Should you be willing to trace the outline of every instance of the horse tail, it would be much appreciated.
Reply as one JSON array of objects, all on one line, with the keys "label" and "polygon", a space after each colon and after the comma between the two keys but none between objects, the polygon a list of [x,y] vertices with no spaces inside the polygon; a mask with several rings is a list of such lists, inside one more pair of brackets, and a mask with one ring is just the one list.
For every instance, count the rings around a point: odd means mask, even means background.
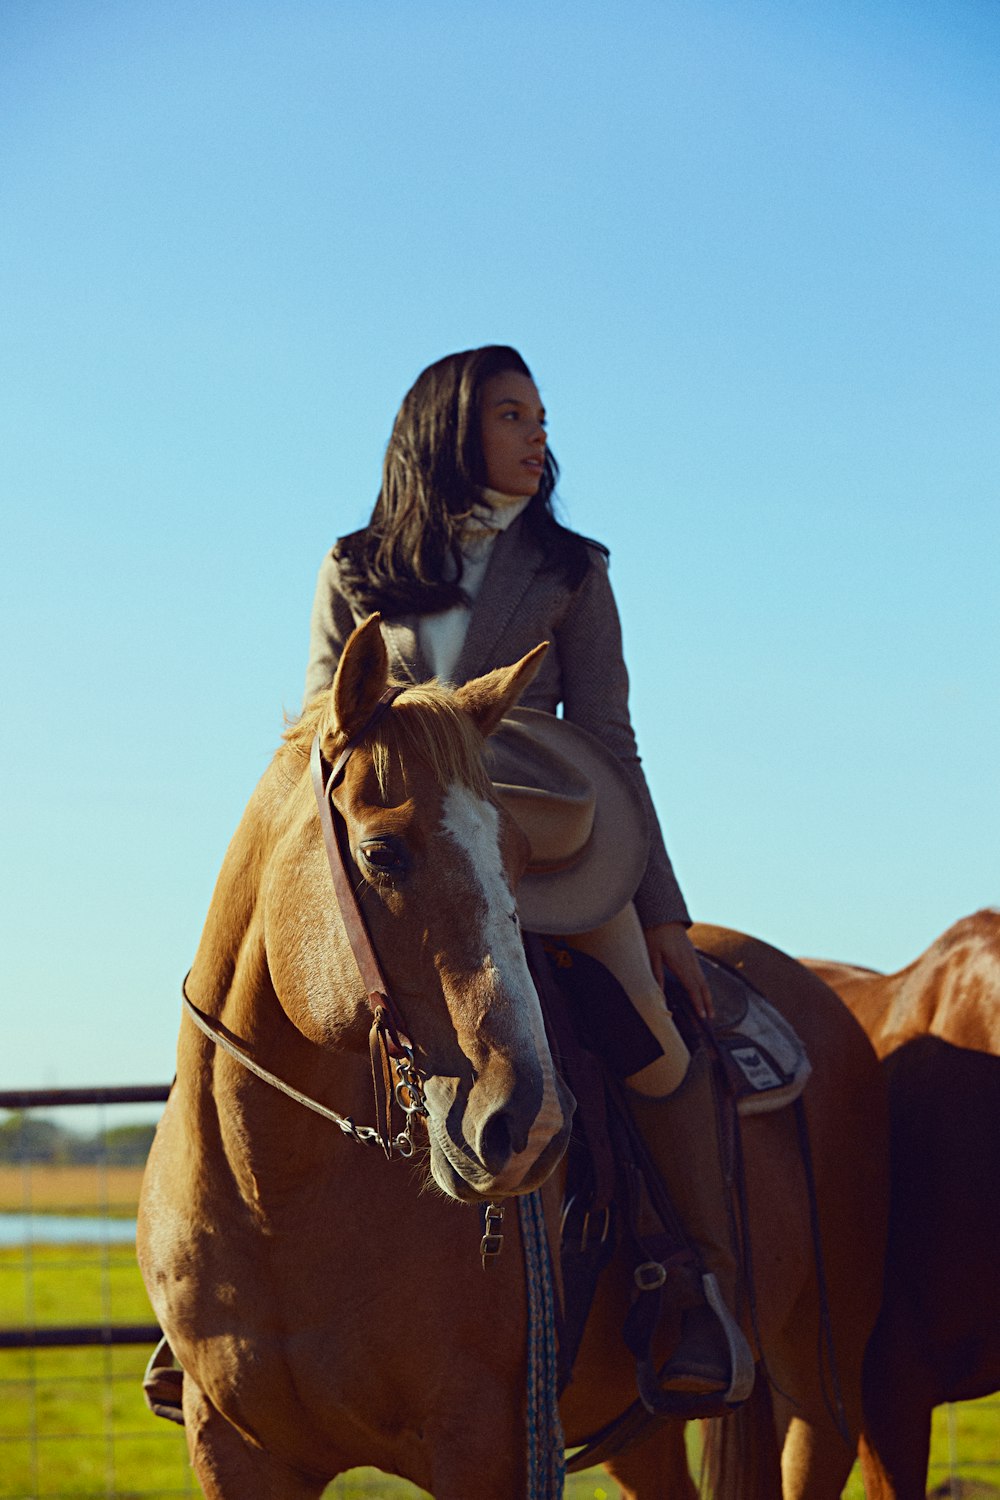
[{"label": "horse tail", "polygon": [[751,1396],[729,1415],[703,1423],[703,1440],[701,1494],[714,1500],[773,1500],[781,1495],[780,1452],[776,1436],[770,1386],[765,1375],[759,1371]]}]

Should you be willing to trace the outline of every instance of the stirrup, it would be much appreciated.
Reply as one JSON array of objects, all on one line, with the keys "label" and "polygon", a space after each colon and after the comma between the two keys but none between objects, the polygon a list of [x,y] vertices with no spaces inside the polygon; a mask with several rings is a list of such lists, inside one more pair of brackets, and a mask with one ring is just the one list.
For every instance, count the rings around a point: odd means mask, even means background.
[{"label": "stirrup", "polygon": [[165,1335],[153,1351],[144,1373],[142,1384],[144,1397],[148,1406],[154,1414],[183,1426],[184,1421],[182,1402],[183,1370],[179,1365]]},{"label": "stirrup", "polygon": [[746,1400],[751,1393],[754,1383],[755,1371],[752,1353],[742,1330],[722,1297],[717,1278],[714,1273],[705,1273],[701,1279],[706,1302],[715,1314],[723,1330],[728,1348],[731,1377],[729,1387],[723,1398],[727,1404],[737,1404]]},{"label": "stirrup", "polygon": [[[701,1276],[703,1300],[687,1313],[698,1321],[696,1328],[685,1327],[679,1344],[655,1379],[655,1388],[668,1398],[700,1399],[725,1406],[737,1405],[746,1400],[753,1388],[755,1373],[751,1352],[742,1332],[721,1294],[715,1274],[706,1273]],[[651,1369],[647,1369],[640,1391],[647,1408],[652,1409]]]},{"label": "stirrup", "polygon": [[[678,1357],[677,1350],[659,1371],[651,1359],[649,1348],[639,1349],[625,1337],[636,1358],[636,1380],[641,1403],[650,1414],[687,1417],[721,1417],[750,1397],[755,1379],[755,1368],[751,1350],[738,1324],[724,1301],[715,1275],[707,1272],[701,1276],[703,1299],[692,1311],[700,1311],[709,1320],[718,1360],[717,1371],[707,1369],[702,1377],[695,1369],[672,1368]],[[692,1382],[692,1388],[686,1389],[671,1384],[672,1379]],[[697,1381],[704,1381],[703,1389],[693,1388]],[[717,1338],[720,1329],[724,1338]]]}]

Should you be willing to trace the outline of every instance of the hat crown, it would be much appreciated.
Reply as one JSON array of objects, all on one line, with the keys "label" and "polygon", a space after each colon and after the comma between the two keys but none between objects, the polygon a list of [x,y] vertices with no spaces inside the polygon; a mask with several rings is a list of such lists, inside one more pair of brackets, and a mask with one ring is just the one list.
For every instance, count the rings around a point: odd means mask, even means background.
[{"label": "hat crown", "polygon": [[565,934],[591,930],[617,914],[633,896],[645,869],[650,833],[640,798],[620,761],[598,739],[575,724],[539,710],[514,708],[506,715],[488,742],[486,764],[498,800],[526,833],[530,847],[529,864],[516,892],[522,923],[529,930]]}]

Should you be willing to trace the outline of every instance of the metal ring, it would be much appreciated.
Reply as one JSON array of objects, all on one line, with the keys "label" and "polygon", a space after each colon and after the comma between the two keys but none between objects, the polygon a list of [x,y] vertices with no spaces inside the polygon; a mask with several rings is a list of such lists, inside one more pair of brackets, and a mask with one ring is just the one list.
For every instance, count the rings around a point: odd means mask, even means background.
[{"label": "metal ring", "polygon": [[633,1276],[635,1284],[640,1291],[645,1292],[656,1290],[665,1284],[667,1277],[666,1269],[663,1264],[655,1261],[649,1261],[636,1266]]},{"label": "metal ring", "polygon": [[424,1103],[419,1086],[402,1078],[396,1085],[394,1091],[394,1098],[399,1108],[407,1115],[417,1114],[423,1117],[427,1117],[427,1109]]}]

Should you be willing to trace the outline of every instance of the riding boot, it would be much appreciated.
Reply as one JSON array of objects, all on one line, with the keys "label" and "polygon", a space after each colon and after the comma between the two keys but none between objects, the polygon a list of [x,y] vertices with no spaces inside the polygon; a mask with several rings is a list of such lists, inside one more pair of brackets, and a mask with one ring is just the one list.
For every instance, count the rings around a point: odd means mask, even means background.
[{"label": "riding boot", "polygon": [[727,1402],[741,1401],[749,1395],[755,1372],[751,1350],[732,1310],[738,1305],[738,1268],[732,1242],[728,1189],[724,1177],[710,1057],[703,1049],[694,1053],[680,1086],[664,1097],[648,1097],[627,1089],[630,1112],[701,1262],[704,1302],[683,1314],[681,1338],[660,1379],[663,1389],[701,1393],[724,1392]]}]

